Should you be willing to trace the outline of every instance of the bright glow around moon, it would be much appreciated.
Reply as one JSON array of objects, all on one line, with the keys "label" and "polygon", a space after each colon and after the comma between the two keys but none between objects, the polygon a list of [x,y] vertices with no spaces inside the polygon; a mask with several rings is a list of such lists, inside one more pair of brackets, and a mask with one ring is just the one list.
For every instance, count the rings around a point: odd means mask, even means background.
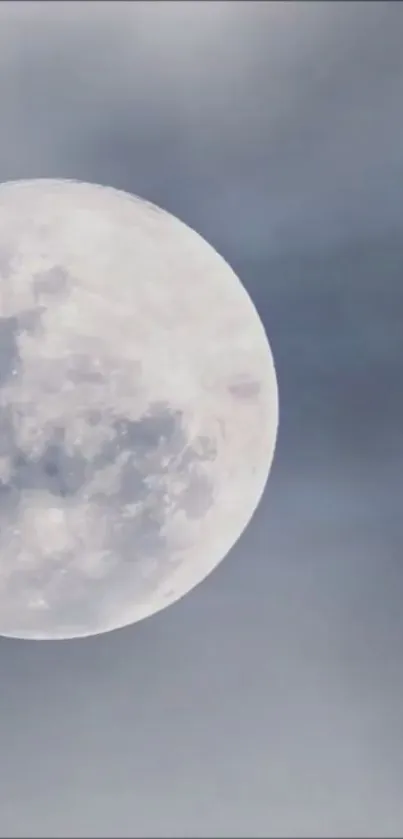
[{"label": "bright glow around moon", "polygon": [[231,549],[249,521],[261,497],[273,457],[278,419],[277,385],[271,352],[262,324],[247,293],[228,265],[201,237],[171,215],[138,198],[110,188],[64,180],[34,180],[0,184],[0,634],[34,639],[79,637],[100,633],[138,621],[168,606],[205,578]]}]

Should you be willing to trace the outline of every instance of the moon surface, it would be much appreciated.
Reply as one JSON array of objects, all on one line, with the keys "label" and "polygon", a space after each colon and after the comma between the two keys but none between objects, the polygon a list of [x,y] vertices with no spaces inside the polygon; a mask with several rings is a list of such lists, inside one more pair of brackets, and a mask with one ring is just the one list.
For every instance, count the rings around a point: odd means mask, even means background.
[{"label": "moon surface", "polygon": [[56,639],[91,636],[136,622],[170,605],[204,579],[227,554],[248,523],[263,493],[274,451],[278,419],[277,384],[271,351],[262,325],[249,296],[227,263],[197,234],[166,211],[117,189],[75,181],[42,179],[0,184],[0,634],[17,638]]}]

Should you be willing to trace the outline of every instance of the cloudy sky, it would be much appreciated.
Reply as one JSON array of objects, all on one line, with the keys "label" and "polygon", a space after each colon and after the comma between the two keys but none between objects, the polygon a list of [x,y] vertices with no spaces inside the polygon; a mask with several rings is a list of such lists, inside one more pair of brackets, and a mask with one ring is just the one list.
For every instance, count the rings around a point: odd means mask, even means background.
[{"label": "cloudy sky", "polygon": [[114,3],[0,3],[0,181],[32,177],[67,177],[106,184],[137,193],[173,212],[204,235],[236,269],[260,312],[272,345],[279,377],[281,420],[276,458],[264,499],[250,527],[217,571],[182,601],[141,624],[94,639],[42,643],[0,640],[0,835],[16,837],[205,836],[402,836],[403,827],[403,617],[402,436],[403,278],[403,6],[397,3],[213,2]]}]

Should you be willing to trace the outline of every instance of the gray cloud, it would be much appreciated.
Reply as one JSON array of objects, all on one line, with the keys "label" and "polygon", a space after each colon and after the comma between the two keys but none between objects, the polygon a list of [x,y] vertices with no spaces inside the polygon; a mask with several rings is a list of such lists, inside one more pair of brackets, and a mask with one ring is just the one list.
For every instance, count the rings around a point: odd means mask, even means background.
[{"label": "gray cloud", "polygon": [[292,250],[401,225],[403,122],[401,116],[403,19],[398,4],[326,3],[326,9],[307,3],[191,3],[141,3],[58,4],[57,10],[37,3],[2,4],[2,97],[1,178],[47,175],[77,176],[131,189],[168,205],[225,246],[236,226],[238,248],[245,252]]}]

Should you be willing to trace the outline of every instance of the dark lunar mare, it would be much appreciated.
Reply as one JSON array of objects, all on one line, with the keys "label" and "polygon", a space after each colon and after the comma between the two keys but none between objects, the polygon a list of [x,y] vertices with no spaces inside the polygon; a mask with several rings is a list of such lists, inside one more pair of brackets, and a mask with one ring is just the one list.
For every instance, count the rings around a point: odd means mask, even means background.
[{"label": "dark lunar mare", "polygon": [[[77,571],[71,572],[75,558],[67,549],[56,563],[39,565],[30,571],[16,569],[9,580],[8,595],[18,597],[18,593],[29,588],[49,598],[51,609],[37,614],[31,610],[26,616],[27,630],[34,628],[36,620],[43,631],[76,624],[87,630],[102,629],[102,604],[121,603],[124,593],[140,602],[169,574],[174,560],[163,534],[164,522],[181,509],[189,519],[203,517],[213,502],[213,488],[201,466],[216,457],[215,443],[206,436],[189,441],[182,413],[166,403],[154,401],[143,416],[136,420],[116,414],[112,421],[113,438],[103,444],[100,451],[89,461],[80,451],[69,452],[65,444],[65,430],[61,427],[51,428],[44,452],[36,457],[21,450],[17,441],[18,414],[12,405],[0,407],[0,454],[10,459],[11,473],[9,481],[0,481],[0,526],[5,530],[10,521],[18,522],[21,499],[26,492],[48,492],[65,503],[77,501],[80,492],[97,472],[114,463],[122,454],[126,456],[119,475],[118,492],[98,492],[91,500],[98,505],[102,520],[108,523],[107,536],[102,548],[118,559],[111,574],[102,579],[89,579]],[[21,371],[18,337],[23,330],[34,331],[39,328],[47,297],[64,296],[68,291],[70,279],[63,266],[56,265],[33,276],[33,286],[37,307],[14,316],[0,318],[0,387]],[[102,372],[92,370],[91,358],[76,356],[69,375],[72,383],[95,382],[102,385]],[[89,409],[86,419],[93,427],[106,421],[102,412]],[[6,252],[0,250],[0,273],[4,281],[11,261]],[[182,489],[174,498],[170,476],[172,472],[182,475]],[[153,570],[143,579],[141,569],[149,557],[154,561]],[[125,517],[121,514],[126,505],[138,505],[135,515]],[[133,593],[133,579],[137,587]]]},{"label": "dark lunar mare", "polygon": [[33,282],[34,292],[36,299],[41,298],[46,298],[46,296],[64,296],[68,291],[71,286],[72,279],[64,267],[60,265],[55,265],[48,269],[38,272],[33,275]]},{"label": "dark lunar mare", "polygon": [[[27,572],[16,573],[10,584],[17,595],[19,587],[32,585],[36,590],[50,593],[50,610],[40,613],[37,618],[41,628],[51,632],[58,626],[78,624],[85,630],[102,624],[104,610],[115,602],[122,603],[122,594],[141,603],[170,572],[174,559],[162,533],[166,518],[181,509],[190,518],[202,517],[213,502],[213,488],[201,466],[216,457],[215,445],[208,437],[200,437],[192,443],[187,436],[182,414],[165,403],[154,402],[143,417],[136,420],[116,415],[112,423],[114,438],[103,444],[100,452],[89,461],[78,451],[73,455],[66,451],[64,428],[53,428],[46,446],[39,458],[30,457],[18,448],[11,409],[0,412],[0,438],[7,439],[7,449],[12,459],[13,474],[8,484],[0,484],[0,513],[4,526],[12,511],[18,521],[18,508],[23,491],[46,491],[66,501],[77,498],[79,492],[96,472],[113,463],[123,452],[127,457],[119,476],[119,491],[111,494],[98,492],[91,500],[98,505],[102,519],[110,525],[105,543],[102,547],[118,559],[114,570],[105,578],[88,580],[78,573],[66,573],[61,581],[59,569],[71,569],[74,557],[66,551],[57,565]],[[170,491],[170,473],[173,469],[182,476],[184,486],[175,499]],[[149,557],[155,561],[153,569],[145,579],[141,574],[141,566]],[[138,503],[138,511],[133,518],[122,516],[122,507]],[[103,421],[102,413],[90,411],[88,419],[93,426]],[[27,616],[28,630],[36,619],[33,613]],[[132,590],[135,579],[136,591]]]},{"label": "dark lunar mare", "polygon": [[19,351],[18,338],[24,331],[30,332],[35,330],[39,325],[42,312],[42,307],[36,309],[26,310],[20,313],[16,316],[4,317],[0,317],[0,388],[15,375],[18,375],[21,369],[21,360]]},{"label": "dark lunar mare", "polygon": [[12,375],[14,370],[18,369],[20,361],[17,338],[19,330],[19,325],[18,318],[13,317],[0,317],[0,388]]}]

